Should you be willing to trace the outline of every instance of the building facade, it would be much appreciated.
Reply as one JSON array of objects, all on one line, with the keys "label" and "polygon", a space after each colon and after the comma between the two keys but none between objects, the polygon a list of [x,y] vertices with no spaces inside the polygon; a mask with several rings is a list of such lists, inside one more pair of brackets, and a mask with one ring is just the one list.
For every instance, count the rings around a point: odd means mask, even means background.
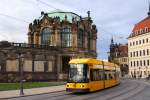
[{"label": "building facade", "polygon": [[115,44],[112,38],[110,46],[110,56],[108,58],[109,61],[115,63],[119,65],[121,70],[122,76],[125,76],[123,75],[128,74],[128,45],[126,44]]},{"label": "building facade", "polygon": [[128,45],[129,43],[128,47],[129,63],[129,74],[131,77],[138,78],[144,78],[148,77],[149,74],[150,76],[150,53],[149,55],[150,49],[150,7],[149,9],[148,16],[144,19],[135,25],[128,39]]},{"label": "building facade", "polygon": [[[97,57],[96,50],[97,30],[96,25],[94,25],[92,20],[90,16],[90,12],[88,10],[88,17],[82,17],[72,12],[68,12],[56,11],[54,12],[46,13],[42,12],[40,17],[29,24],[28,38],[28,42],[27,44],[23,43],[11,43],[4,41],[0,43],[0,49],[1,47],[0,55],[2,55],[0,60],[1,69],[0,71],[2,76],[0,80],[8,81],[10,77],[11,78],[13,78],[9,80],[18,80],[19,76],[20,68],[20,66],[23,66],[24,79],[34,81],[38,80],[39,81],[45,81],[53,79],[62,79],[62,80],[67,78],[68,70],[69,66],[68,62],[73,58],[95,58]],[[22,59],[24,60],[20,60],[20,58]]]}]

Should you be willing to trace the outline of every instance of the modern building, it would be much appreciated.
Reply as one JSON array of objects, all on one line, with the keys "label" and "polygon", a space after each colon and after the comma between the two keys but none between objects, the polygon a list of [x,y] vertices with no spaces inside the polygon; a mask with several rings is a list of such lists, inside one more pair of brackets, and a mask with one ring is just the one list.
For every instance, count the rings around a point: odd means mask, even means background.
[{"label": "modern building", "polygon": [[129,74],[131,77],[138,78],[146,78],[149,74],[150,76],[150,6],[149,9],[148,16],[144,19],[136,24],[135,25],[128,39],[128,47],[129,63]]},{"label": "modern building", "polygon": [[113,38],[112,38],[110,46],[110,53],[109,51],[110,54],[108,58],[109,61],[115,63],[119,65],[122,73],[122,77],[123,76],[126,74],[128,74],[128,45],[126,44],[120,44],[114,43]]},{"label": "modern building", "polygon": [[96,58],[97,56],[96,50],[97,30],[96,25],[94,25],[92,20],[90,16],[90,12],[88,10],[88,17],[82,17],[75,13],[71,12],[68,12],[57,11],[53,12],[47,13],[42,12],[40,17],[29,24],[28,38],[28,42],[27,44],[23,43],[11,43],[4,41],[0,43],[0,73],[0,81],[12,81],[19,80],[20,70],[21,72],[21,66],[23,67],[23,71],[24,79],[26,80],[37,81],[44,81],[56,79],[62,79],[62,80],[67,78],[68,70],[69,67],[68,62],[73,58]]}]

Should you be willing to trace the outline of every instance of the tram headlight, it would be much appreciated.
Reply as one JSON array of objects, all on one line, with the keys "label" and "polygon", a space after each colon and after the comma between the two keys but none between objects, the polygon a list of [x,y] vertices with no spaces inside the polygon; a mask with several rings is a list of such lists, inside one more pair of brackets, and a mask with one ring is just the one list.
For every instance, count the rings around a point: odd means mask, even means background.
[{"label": "tram headlight", "polygon": [[85,85],[80,85],[81,88],[85,87],[83,86]]}]

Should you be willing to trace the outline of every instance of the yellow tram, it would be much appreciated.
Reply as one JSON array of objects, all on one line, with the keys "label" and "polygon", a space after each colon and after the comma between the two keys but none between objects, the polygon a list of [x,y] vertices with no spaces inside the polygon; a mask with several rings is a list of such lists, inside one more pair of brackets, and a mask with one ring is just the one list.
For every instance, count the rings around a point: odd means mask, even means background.
[{"label": "yellow tram", "polygon": [[68,79],[66,86],[66,91],[69,92],[91,92],[103,89],[114,86],[120,83],[120,68],[116,64],[99,60],[90,58],[84,58],[80,59],[72,59],[69,63],[70,65]]}]

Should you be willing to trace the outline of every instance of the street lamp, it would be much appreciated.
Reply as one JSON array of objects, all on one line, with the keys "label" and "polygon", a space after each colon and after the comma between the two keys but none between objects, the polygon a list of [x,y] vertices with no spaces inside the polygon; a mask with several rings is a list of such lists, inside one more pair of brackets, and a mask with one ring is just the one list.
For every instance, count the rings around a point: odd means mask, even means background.
[{"label": "street lamp", "polygon": [[134,78],[136,78],[136,69],[134,69]]},{"label": "street lamp", "polygon": [[139,76],[139,80],[141,77],[140,66],[139,68],[139,74],[138,72]]},{"label": "street lamp", "polygon": [[146,77],[148,77],[147,66],[146,67]]},{"label": "street lamp", "polygon": [[105,89],[105,77],[106,79],[105,75],[104,62],[105,61],[102,61],[103,69],[103,77],[104,87]]},{"label": "street lamp", "polygon": [[19,58],[18,56],[19,62],[20,74],[20,95],[24,95],[23,88],[23,61],[24,59],[23,54],[19,53]]}]

